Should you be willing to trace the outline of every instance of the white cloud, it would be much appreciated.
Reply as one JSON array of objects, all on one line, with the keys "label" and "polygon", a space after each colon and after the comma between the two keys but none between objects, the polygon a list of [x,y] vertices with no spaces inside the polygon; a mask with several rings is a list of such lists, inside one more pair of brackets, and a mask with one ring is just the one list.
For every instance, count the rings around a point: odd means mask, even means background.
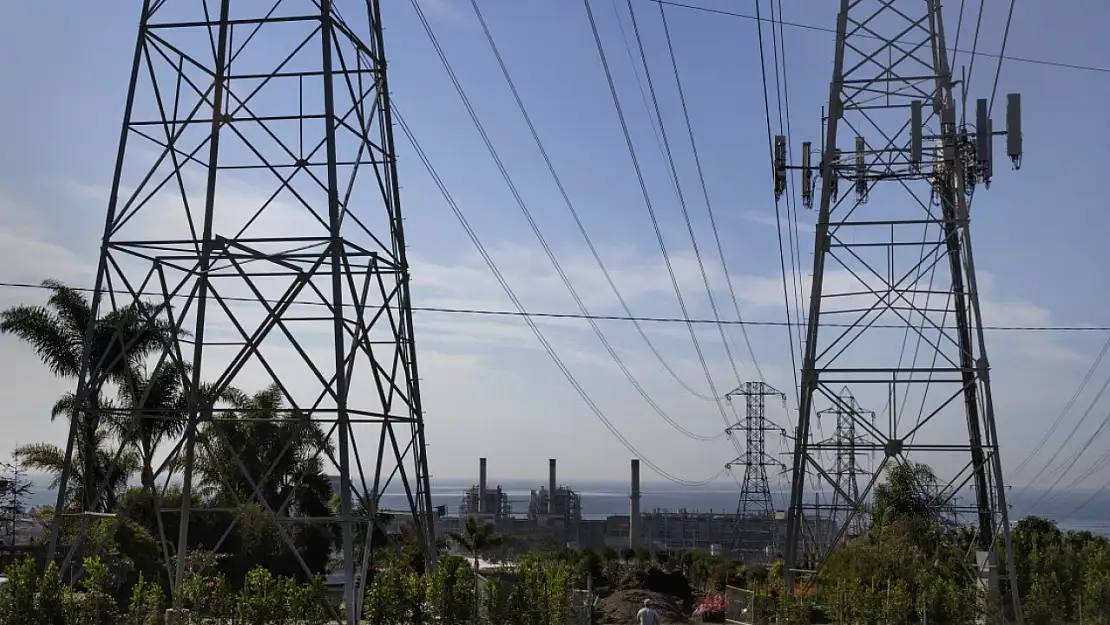
[{"label": "white cloud", "polygon": [[[785,236],[789,230],[790,219],[784,212],[777,218],[773,212],[746,209],[738,212],[739,217],[743,220],[751,223],[781,229]],[[811,236],[815,229],[810,216],[803,213],[800,219],[794,222],[796,236],[802,235]],[[803,249],[810,249],[812,241],[805,238]]]},{"label": "white cloud", "polygon": [[[534,457],[576,458],[561,471],[582,477],[623,470],[629,452],[605,429],[548,357],[525,322],[519,317],[416,313],[416,338],[433,471],[447,476],[471,472],[474,456],[484,455],[523,474],[543,474]],[[535,320],[582,387],[617,428],[649,458],[682,477],[696,478],[714,474],[733,454],[727,442],[703,443],[684,438],[655,414],[626,379],[583,319],[539,319]],[[630,372],[668,415],[699,434],[713,434],[725,427],[717,406],[687,393],[674,376],[702,395],[709,392],[704,368],[709,369],[719,395],[737,382],[714,325],[695,326],[706,364],[696,355],[684,324],[644,323],[643,328],[675,375],[666,370],[629,323],[601,321],[600,327]],[[414,279],[414,305],[426,307],[514,310],[500,286],[475,253],[447,263],[427,249],[410,252]],[[1033,419],[1018,398],[1040,395],[1021,383],[1031,370],[1049,363],[1062,371],[1079,366],[1070,347],[1051,336],[991,335],[991,345],[996,361],[995,392],[1011,417]],[[602,245],[599,251],[634,314],[646,316],[679,316],[674,292],[660,256],[626,244]],[[579,313],[543,252],[519,243],[486,241],[504,276],[530,311]],[[29,280],[55,274],[77,282],[92,282],[86,266],[63,248],[47,244],[41,224],[11,221],[0,233],[40,251],[32,257],[54,259],[40,267],[24,267]],[[571,247],[555,250],[590,313],[624,314],[594,259]],[[782,276],[735,274],[732,282],[747,320],[782,320]],[[793,375],[783,328],[750,327],[748,332],[768,382],[787,393],[794,411]],[[992,324],[1050,324],[1051,312],[1035,304],[998,294],[997,280],[982,274],[985,322]],[[322,386],[302,360],[275,331],[263,353],[290,385],[299,403],[312,402]],[[686,249],[672,251],[673,267],[693,317],[711,317],[697,260]],[[66,384],[44,377],[24,383],[42,391],[16,394],[11,403],[28,420],[43,414]],[[219,197],[222,224],[242,223],[243,216],[260,204],[258,190],[245,184],[228,187]],[[326,376],[330,361],[330,326],[300,334],[312,360]],[[166,201],[132,225],[151,238],[171,233],[165,215],[174,205]],[[723,273],[707,258],[706,270],[723,317],[731,318],[732,305]],[[278,204],[265,232],[271,236],[302,230],[289,206]],[[728,328],[741,378],[754,378],[754,369],[737,327]],[[260,366],[253,364],[235,382],[248,390],[268,382]],[[844,291],[854,289],[849,273],[833,270],[826,275],[826,289]],[[34,358],[26,347],[4,338],[1,347],[11,363]],[[359,401],[372,401],[370,376],[362,374],[356,384]],[[250,330],[262,315],[239,303],[235,310]],[[48,435],[50,427],[37,424],[20,429],[19,440]],[[776,422],[788,427],[794,415],[775,408]],[[211,357],[226,362],[232,350],[212,348]],[[218,331],[221,338],[238,336],[225,322]],[[240,284],[224,295],[249,295]],[[1018,366],[1005,357],[1016,353],[1026,359]],[[95,189],[84,190],[102,206]],[[358,437],[368,446],[373,436]]]},{"label": "white cloud", "polygon": [[5,270],[5,279],[9,281],[37,281],[44,276],[56,277],[62,280],[90,280],[94,263],[84,262],[68,249],[50,241],[48,228],[37,216],[32,207],[22,206],[0,196],[0,264]]},{"label": "white cloud", "polygon": [[469,13],[459,9],[460,5],[449,0],[416,0],[432,17],[441,19],[456,25],[469,25],[474,22]]}]

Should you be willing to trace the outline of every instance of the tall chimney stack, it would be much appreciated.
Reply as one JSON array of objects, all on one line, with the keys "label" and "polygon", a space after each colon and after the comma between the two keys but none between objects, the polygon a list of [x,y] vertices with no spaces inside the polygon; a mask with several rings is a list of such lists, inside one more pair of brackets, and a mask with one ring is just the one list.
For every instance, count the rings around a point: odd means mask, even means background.
[{"label": "tall chimney stack", "polygon": [[477,512],[480,514],[487,512],[485,509],[486,505],[487,491],[487,459],[483,457],[479,461],[479,502]]},{"label": "tall chimney stack", "polygon": [[630,508],[629,523],[629,548],[636,549],[640,548],[641,526],[641,505],[640,474],[639,459],[631,459],[631,466]]},{"label": "tall chimney stack", "polygon": [[556,476],[556,459],[549,459],[549,478],[548,493],[547,510],[548,514],[555,514],[555,494],[557,486]]}]

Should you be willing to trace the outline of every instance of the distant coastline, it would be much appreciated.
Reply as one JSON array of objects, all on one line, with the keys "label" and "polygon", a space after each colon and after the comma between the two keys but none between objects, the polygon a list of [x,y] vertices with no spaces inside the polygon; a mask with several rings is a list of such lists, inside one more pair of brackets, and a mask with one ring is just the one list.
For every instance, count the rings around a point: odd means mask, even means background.
[{"label": "distant coastline", "polygon": [[[1014,488],[1007,492],[1011,522],[1032,515],[1041,516],[1057,522],[1062,530],[1085,531],[1110,536],[1110,490],[1100,493],[1091,489],[1052,492],[1042,499],[1043,490]],[[699,488],[681,487],[671,483],[643,482],[642,509],[648,511],[656,509],[732,513],[736,511],[738,488],[721,483]],[[582,480],[565,483],[581,494],[584,518],[603,518],[628,512],[628,484],[617,481]],[[456,514],[465,490],[476,483],[475,478],[433,479],[431,495],[433,506],[446,506],[448,514]],[[526,513],[531,490],[540,488],[545,482],[541,479],[493,480],[488,484],[491,488],[501,486],[508,495],[516,513]],[[50,477],[35,475],[30,477],[33,493],[28,499],[29,506],[54,505],[57,491],[49,488]],[[383,508],[404,509],[407,505],[404,494],[393,487],[382,496]],[[787,492],[772,492],[777,508],[786,508]],[[970,499],[970,493],[962,497],[965,502]]]}]

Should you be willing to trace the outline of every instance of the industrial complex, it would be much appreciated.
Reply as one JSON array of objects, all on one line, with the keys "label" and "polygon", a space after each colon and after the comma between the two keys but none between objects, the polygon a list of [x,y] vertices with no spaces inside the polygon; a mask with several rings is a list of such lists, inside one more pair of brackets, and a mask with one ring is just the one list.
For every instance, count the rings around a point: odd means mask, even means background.
[{"label": "industrial complex", "polygon": [[[715,511],[651,509],[643,511],[638,459],[631,460],[629,486],[629,510],[627,514],[617,514],[598,519],[583,518],[581,495],[569,486],[558,484],[557,460],[550,458],[547,484],[531,491],[526,510],[515,511],[509,496],[501,486],[489,484],[487,458],[480,458],[478,483],[466,490],[455,514],[444,514],[436,520],[437,536],[446,537],[459,530],[467,517],[472,516],[482,522],[492,523],[499,532],[515,536],[526,544],[561,544],[577,548],[606,549],[686,550],[738,557],[748,561],[769,561],[775,558],[785,534],[785,514],[775,511],[773,519]],[[769,521],[777,529],[770,537],[766,531]]]}]

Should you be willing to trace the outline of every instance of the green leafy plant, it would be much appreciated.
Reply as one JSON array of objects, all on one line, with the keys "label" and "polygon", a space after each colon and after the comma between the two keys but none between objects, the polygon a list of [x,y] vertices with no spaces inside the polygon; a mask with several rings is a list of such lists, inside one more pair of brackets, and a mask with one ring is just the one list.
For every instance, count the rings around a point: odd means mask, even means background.
[{"label": "green leafy plant", "polygon": [[35,611],[34,620],[29,622],[39,625],[66,625],[66,605],[64,589],[57,564],[50,563],[40,579],[35,598]]},{"label": "green leafy plant", "polygon": [[368,591],[364,604],[364,616],[369,622],[382,625],[408,625],[420,609],[425,597],[426,592],[423,579],[407,571],[391,567],[376,573]]},{"label": "green leafy plant", "polygon": [[509,602],[509,598],[503,589],[503,585],[499,577],[491,577],[482,587],[481,607],[483,625],[510,625],[512,621],[511,607]]},{"label": "green leafy plant", "polygon": [[235,614],[237,619],[245,625],[275,625],[282,621],[287,603],[285,595],[286,586],[283,580],[274,577],[265,569],[258,567],[248,573],[243,587],[238,596]]},{"label": "green leafy plant", "polygon": [[475,575],[468,562],[459,557],[446,557],[439,560],[434,570],[425,576],[427,614],[433,623],[453,624],[469,622],[475,614],[477,605]]},{"label": "green leafy plant", "polygon": [[7,582],[0,596],[0,623],[13,625],[17,623],[36,623],[38,618],[36,610],[36,598],[40,581],[40,577],[33,558],[26,558],[9,567],[5,572]]},{"label": "green leafy plant", "polygon": [[82,565],[84,574],[76,590],[71,590],[67,593],[66,610],[69,625],[115,625],[118,618],[118,607],[111,592],[112,579],[107,566],[99,558],[90,557],[83,560]]},{"label": "green leafy plant", "polygon": [[312,578],[308,584],[301,585],[290,579],[286,579],[286,599],[288,603],[288,613],[292,619],[305,625],[322,625],[331,621],[332,615],[328,602],[328,594],[322,578],[318,575]]},{"label": "green leafy plant", "polygon": [[125,625],[159,625],[163,605],[161,591],[157,585],[146,581],[140,572],[138,580],[132,588],[128,607],[124,621]]}]

